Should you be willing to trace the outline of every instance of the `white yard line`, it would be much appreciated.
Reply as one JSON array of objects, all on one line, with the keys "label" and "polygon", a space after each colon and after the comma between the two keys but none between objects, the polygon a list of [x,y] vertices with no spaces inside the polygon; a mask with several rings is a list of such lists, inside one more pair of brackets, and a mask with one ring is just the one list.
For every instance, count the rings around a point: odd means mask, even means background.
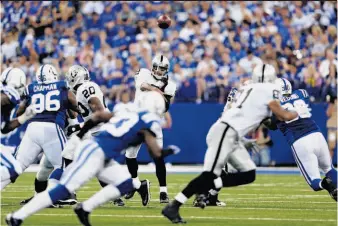
[{"label": "white yard line", "polygon": [[[183,216],[183,218],[188,219],[199,219],[220,220],[238,220],[259,221],[281,221],[300,222],[298,221],[307,222],[337,222],[336,220],[332,219],[313,219],[309,218],[305,219],[297,218],[262,218],[246,217],[248,218],[242,217],[219,217],[209,216],[211,217],[205,216]],[[159,215],[138,215],[128,214],[124,215],[116,214],[92,214],[89,216],[94,217],[107,217],[128,218],[164,218],[163,216]],[[35,214],[35,216],[74,216],[74,214]]]}]

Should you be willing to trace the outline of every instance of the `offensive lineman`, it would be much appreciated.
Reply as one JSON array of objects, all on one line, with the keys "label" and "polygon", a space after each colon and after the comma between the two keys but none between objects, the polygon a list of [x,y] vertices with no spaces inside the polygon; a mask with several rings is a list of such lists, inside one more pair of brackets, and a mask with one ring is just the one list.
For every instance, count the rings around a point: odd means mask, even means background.
[{"label": "offensive lineman", "polygon": [[[41,152],[43,152],[49,162],[53,165],[54,171],[50,176],[50,183],[54,180],[59,180],[63,170],[62,156],[61,155],[66,139],[63,131],[66,118],[66,110],[69,109],[78,112],[75,96],[68,90],[67,85],[64,81],[59,81],[56,69],[52,65],[46,64],[39,67],[36,74],[37,83],[33,83],[27,86],[25,93],[25,100],[21,103],[16,115],[20,115],[22,114],[29,104],[34,103],[34,107],[37,114],[30,120],[23,138],[18,149],[17,155],[17,159],[23,171],[34,161]],[[3,185],[6,186],[8,182]]]},{"label": "offensive lineman", "polygon": [[[256,175],[256,165],[252,160],[246,148],[250,147],[255,145],[254,141],[242,138],[242,139],[238,140],[238,144],[236,150],[232,152],[229,156],[227,164],[230,164],[237,172],[241,172],[247,174],[251,173]],[[223,202],[218,200],[218,194],[221,189],[211,189],[208,193],[205,198],[203,197],[196,197],[196,199],[193,203],[195,207],[199,207],[203,208],[206,206],[223,206],[227,205]],[[238,90],[237,88],[233,87],[228,95],[226,104],[224,108],[223,113],[227,111],[231,108],[233,103],[234,103],[236,94],[237,94]],[[233,173],[223,169],[220,176],[228,174],[228,178]],[[243,83],[239,89],[243,88],[243,87],[252,83],[252,80],[248,80]],[[241,185],[236,183],[235,181],[231,186]],[[227,165],[225,167],[227,170]]]},{"label": "offensive lineman", "polygon": [[[23,93],[26,82],[26,76],[22,70],[18,68],[9,68],[5,69],[1,76],[1,133],[3,134],[7,133],[25,123],[26,121],[35,116],[36,113],[34,109],[34,106],[30,106],[26,109],[25,113],[15,119],[10,120],[10,115],[12,111],[17,105],[20,101],[20,97]],[[13,156],[9,148],[1,144],[1,190],[8,184],[11,182],[14,182],[18,175],[22,173],[22,169],[19,163]]]},{"label": "offensive lineman", "polygon": [[[169,80],[168,75],[170,65],[168,60],[165,56],[161,55],[156,55],[152,61],[152,67],[151,71],[147,69],[143,68],[138,71],[135,76],[135,86],[136,90],[135,97],[135,102],[139,101],[142,95],[141,94],[146,91],[156,91],[162,93],[165,99],[165,111],[161,113],[163,114],[168,111],[170,104],[171,98],[175,96],[176,88],[176,84]],[[166,185],[166,170],[165,163],[163,158],[158,158],[154,160],[156,168],[156,175],[158,179],[160,187],[160,203],[168,203],[169,201],[168,193]],[[126,156],[126,163],[133,180],[137,188],[141,183],[137,175],[138,170],[137,155],[142,144],[134,147],[129,147],[126,151],[125,158]],[[158,145],[163,148],[163,136],[157,137]],[[132,191],[125,196],[126,199],[129,199],[133,197],[135,191]]]},{"label": "offensive lineman", "polygon": [[206,139],[208,147],[207,151],[205,155],[203,172],[189,183],[185,189],[175,197],[175,199],[162,210],[162,214],[166,217],[173,223],[185,223],[179,213],[179,209],[193,194],[203,194],[207,192],[211,189],[217,189],[226,186],[233,186],[251,183],[255,178],[255,171],[241,172],[231,174],[221,175],[222,169],[227,162],[231,154],[234,153],[238,145],[238,140],[244,136],[249,132],[257,128],[263,121],[272,116],[272,112],[282,121],[292,120],[299,115],[295,112],[289,112],[283,109],[279,103],[279,87],[273,84],[276,78],[275,70],[272,65],[265,64],[254,67],[252,81],[253,83],[246,86],[239,90],[231,109],[224,112],[219,120],[214,123],[210,129]]},{"label": "offensive lineman", "polygon": [[[282,96],[280,100],[283,108],[287,110],[293,110],[297,112],[299,116],[297,118],[290,121],[277,121],[277,126],[286,138],[291,147],[295,160],[305,180],[314,191],[327,190],[332,198],[337,201],[337,171],[332,165],[330,154],[327,143],[318,126],[311,118],[311,109],[309,106],[309,96],[306,90],[300,89],[292,92],[292,87],[290,82],[283,78],[276,79],[276,84],[279,85]],[[325,178],[321,180],[320,172],[321,168],[325,174]]]},{"label": "offensive lineman", "polygon": [[[95,208],[111,199],[115,199],[135,188],[135,182],[130,178],[130,174],[113,159],[118,156],[130,145],[136,145],[145,142],[151,155],[156,158],[169,155],[172,151],[178,147],[170,146],[166,149],[160,148],[156,140],[156,136],[161,136],[161,129],[160,120],[158,113],[163,111],[165,107],[163,97],[157,92],[148,92],[143,95],[145,101],[139,105],[142,108],[137,112],[126,112],[118,113],[113,117],[113,113],[101,111],[94,114],[84,125],[80,132],[72,137],[67,144],[66,148],[77,149],[74,158],[74,162],[67,168],[60,181],[59,185],[52,189],[38,194],[28,203],[16,212],[7,215],[6,220],[7,224],[13,226],[19,226],[25,218],[54,203],[58,200],[66,197],[71,193],[78,189],[95,176],[101,180],[108,184],[93,196],[84,202],[78,205],[74,210],[83,225],[90,226],[89,215]],[[97,135],[82,141],[81,140],[87,131],[101,122],[105,122],[100,131]],[[149,194],[149,187],[141,185],[142,192],[139,194]]]}]

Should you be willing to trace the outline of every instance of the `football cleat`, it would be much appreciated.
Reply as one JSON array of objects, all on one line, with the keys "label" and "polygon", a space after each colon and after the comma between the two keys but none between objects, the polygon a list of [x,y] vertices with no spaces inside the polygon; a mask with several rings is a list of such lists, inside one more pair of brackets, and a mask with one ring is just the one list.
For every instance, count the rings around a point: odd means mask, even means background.
[{"label": "football cleat", "polygon": [[160,198],[160,203],[169,203],[169,198],[167,193],[165,192],[160,192],[160,196],[159,200]]},{"label": "football cleat", "polygon": [[54,204],[61,206],[70,205],[74,205],[78,203],[77,200],[76,194],[75,193],[71,194],[68,198],[68,199],[63,200],[59,200]]},{"label": "football cleat", "polygon": [[204,209],[206,207],[207,203],[206,204],[207,198],[205,194],[198,194],[200,195],[196,195],[196,197],[193,203],[194,208],[195,207],[198,207],[202,209]]},{"label": "football cleat", "polygon": [[34,198],[34,196],[33,196],[29,198],[21,201],[20,204],[20,205],[24,205],[28,203],[28,202]]},{"label": "football cleat", "polygon": [[91,224],[89,222],[89,215],[90,213],[86,211],[82,208],[82,204],[80,202],[74,209],[74,211],[78,217],[83,226],[91,226]]},{"label": "football cleat", "polygon": [[178,207],[177,207],[171,203],[167,205],[166,205],[162,211],[162,215],[163,215],[169,219],[172,223],[177,224],[185,224],[186,222],[181,217],[179,213]]},{"label": "football cleat", "polygon": [[121,206],[125,206],[125,204],[121,198],[119,198],[114,200],[113,199],[113,204],[116,206],[123,207]]},{"label": "football cleat", "polygon": [[140,195],[142,200],[142,204],[143,206],[147,206],[150,200],[150,184],[149,180],[146,179],[146,180],[141,181],[141,185],[139,189],[137,190]]},{"label": "football cleat", "polygon": [[7,215],[5,220],[8,226],[19,226],[21,225],[23,221],[22,220],[13,218],[12,213],[11,213]]},{"label": "football cleat", "polygon": [[222,207],[226,206],[226,203],[223,202],[218,200],[218,195],[212,195],[210,193],[206,201],[206,205],[209,206],[218,206]]},{"label": "football cleat", "polygon": [[337,203],[337,188],[333,183],[331,179],[327,177],[326,177],[322,180],[321,184],[324,189],[328,191],[332,199],[334,199]]},{"label": "football cleat", "polygon": [[124,197],[126,199],[131,199],[134,195],[136,191],[137,190],[133,190],[133,191],[127,193]]}]

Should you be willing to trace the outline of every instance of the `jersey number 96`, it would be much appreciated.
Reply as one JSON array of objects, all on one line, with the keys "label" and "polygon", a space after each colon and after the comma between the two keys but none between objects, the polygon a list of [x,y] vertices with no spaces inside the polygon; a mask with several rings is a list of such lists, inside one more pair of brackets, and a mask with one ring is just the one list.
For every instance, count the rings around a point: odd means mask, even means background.
[{"label": "jersey number 96", "polygon": [[55,90],[50,92],[49,92],[45,95],[41,93],[35,94],[32,97],[32,104],[34,104],[36,109],[37,114],[38,113],[41,113],[45,111],[58,111],[60,108],[60,102],[59,98],[60,92],[59,90]]}]

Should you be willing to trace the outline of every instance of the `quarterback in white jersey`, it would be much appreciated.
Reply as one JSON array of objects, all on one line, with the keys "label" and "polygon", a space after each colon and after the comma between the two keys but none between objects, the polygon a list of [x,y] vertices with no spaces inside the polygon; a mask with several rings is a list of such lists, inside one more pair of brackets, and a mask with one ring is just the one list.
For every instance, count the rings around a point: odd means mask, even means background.
[{"label": "quarterback in white jersey", "polygon": [[[279,103],[279,88],[274,83],[276,76],[273,66],[265,64],[254,67],[252,78],[253,83],[241,88],[236,95],[231,108],[223,113],[220,119],[213,124],[209,131],[206,139],[208,148],[205,155],[203,171],[200,175],[191,181],[184,190],[177,195],[174,200],[170,203],[162,210],[162,214],[174,223],[183,223],[184,221],[179,214],[179,207],[183,204],[194,194],[199,194],[200,199],[205,199],[205,194],[211,189],[241,185],[250,183],[255,180],[255,170],[251,170],[244,172],[238,172],[221,175],[222,169],[228,161],[230,157],[236,150],[238,146],[238,141],[249,132],[257,128],[261,122],[270,117],[274,113],[281,121],[292,120],[299,115],[295,112],[289,112],[283,109]],[[204,208],[205,204],[200,206]],[[241,158],[240,155],[235,157]]]},{"label": "quarterback in white jersey", "polygon": [[[135,76],[135,86],[136,90],[135,97],[135,103],[141,103],[144,101],[142,98],[144,92],[153,91],[160,92],[164,97],[166,106],[164,111],[161,116],[169,109],[170,103],[171,98],[174,97],[176,90],[176,84],[168,78],[169,66],[169,61],[165,56],[161,55],[156,55],[152,62],[152,67],[151,71],[147,69],[143,68],[138,71]],[[156,174],[159,182],[160,188],[160,203],[168,203],[169,201],[167,189],[166,184],[166,170],[165,163],[163,158],[159,158],[154,160],[156,168]],[[129,147],[126,151],[126,162],[133,179],[136,183],[141,184],[137,174],[138,168],[138,164],[136,159],[141,145],[133,147]],[[163,136],[159,136],[157,139],[158,144],[161,148],[163,145]],[[132,198],[134,193],[132,192],[126,195],[125,198],[128,199]]]}]

